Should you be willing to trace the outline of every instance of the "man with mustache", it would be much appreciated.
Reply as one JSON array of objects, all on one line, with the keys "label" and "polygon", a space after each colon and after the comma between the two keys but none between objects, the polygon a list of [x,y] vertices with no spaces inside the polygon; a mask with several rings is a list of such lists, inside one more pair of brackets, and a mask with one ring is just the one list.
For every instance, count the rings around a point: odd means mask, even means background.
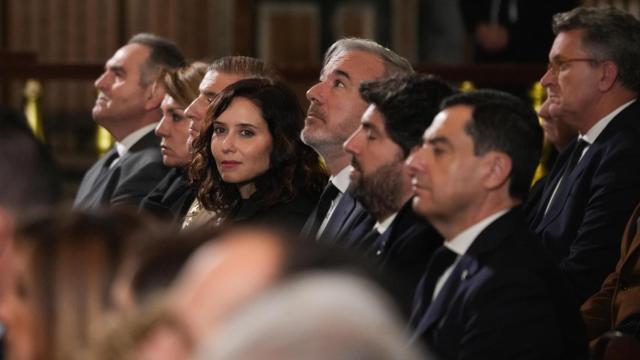
[{"label": "man with mustache", "polygon": [[344,151],[342,145],[358,127],[360,118],[367,107],[359,92],[359,87],[361,82],[393,75],[404,75],[413,73],[413,69],[407,60],[388,49],[370,40],[354,38],[340,39],[328,49],[325,55],[319,81],[306,92],[310,103],[301,138],[304,143],[310,146],[323,157],[331,176],[329,184],[323,193],[317,206],[308,219],[302,231],[303,236],[333,243],[337,241],[343,232],[351,227],[354,223],[345,220],[358,218],[355,214],[365,214],[364,208],[345,192],[349,185],[351,155]]},{"label": "man with mustache", "polygon": [[94,164],[86,173],[81,183],[74,202],[74,208],[88,209],[103,206],[124,206],[137,207],[141,201],[167,173],[168,169],[163,165],[159,142],[153,131],[161,117],[160,104],[165,95],[164,89],[156,82],[163,69],[184,66],[185,60],[179,49],[170,41],[152,34],[136,34],[106,62],[104,73],[94,82],[99,94],[92,111],[94,121],[105,128],[116,140],[115,147]]},{"label": "man with mustache", "polygon": [[549,68],[540,81],[549,95],[551,109],[561,114],[563,121],[577,129],[579,135],[558,158],[546,181],[540,200],[536,202],[530,226],[559,264],[561,270],[567,276],[580,303],[596,292],[607,275],[613,271],[620,252],[620,243],[626,222],[640,198],[640,163],[637,158],[640,152],[640,104],[637,99],[640,88],[640,73],[636,70],[640,59],[640,22],[631,15],[615,8],[599,8],[579,7],[568,12],[554,15],[553,28],[556,37],[549,54]]},{"label": "man with mustache", "polygon": [[369,105],[362,117],[360,126],[344,144],[345,151],[353,156],[349,193],[364,206],[374,219],[374,223],[365,221],[357,225],[344,236],[345,242],[370,256],[379,263],[383,271],[395,276],[402,283],[399,287],[408,297],[412,296],[417,283],[434,249],[441,244],[442,238],[430,224],[413,212],[411,181],[408,169],[404,165],[405,159],[421,145],[421,136],[439,110],[441,100],[455,92],[453,88],[438,78],[428,75],[409,75],[404,77],[398,77],[363,83],[360,87],[360,95]]}]

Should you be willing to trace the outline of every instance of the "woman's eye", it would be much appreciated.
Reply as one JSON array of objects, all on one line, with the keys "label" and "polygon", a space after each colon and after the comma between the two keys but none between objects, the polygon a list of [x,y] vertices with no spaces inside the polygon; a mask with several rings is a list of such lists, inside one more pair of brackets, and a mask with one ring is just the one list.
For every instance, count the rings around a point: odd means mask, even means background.
[{"label": "woman's eye", "polygon": [[334,87],[344,88],[345,86],[344,82],[340,81],[342,80],[337,79],[335,80],[334,81]]},{"label": "woman's eye", "polygon": [[246,137],[250,137],[254,135],[254,132],[250,130],[244,129],[240,131],[241,136]]},{"label": "woman's eye", "polygon": [[225,128],[221,127],[214,127],[213,129],[213,133],[216,135],[223,134],[225,132]]}]

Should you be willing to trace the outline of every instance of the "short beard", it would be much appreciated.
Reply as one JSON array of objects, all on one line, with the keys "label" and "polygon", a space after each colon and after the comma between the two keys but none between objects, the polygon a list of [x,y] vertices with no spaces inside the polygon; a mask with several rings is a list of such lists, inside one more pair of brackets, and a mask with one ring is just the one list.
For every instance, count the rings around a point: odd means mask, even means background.
[{"label": "short beard", "polygon": [[380,167],[367,177],[363,177],[360,171],[359,176],[351,182],[349,189],[349,193],[366,208],[369,213],[378,221],[381,221],[400,210],[402,204],[399,204],[402,186],[401,181],[402,162],[398,161]]}]

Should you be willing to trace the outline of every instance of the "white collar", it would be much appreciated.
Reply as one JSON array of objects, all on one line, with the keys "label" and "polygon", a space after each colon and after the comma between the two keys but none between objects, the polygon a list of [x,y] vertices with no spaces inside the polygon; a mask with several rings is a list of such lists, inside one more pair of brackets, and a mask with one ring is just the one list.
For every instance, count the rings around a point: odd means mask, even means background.
[{"label": "white collar", "polygon": [[335,175],[330,177],[329,181],[330,181],[339,189],[341,193],[345,193],[350,185],[350,174],[353,168],[351,165],[348,165]]},{"label": "white collar", "polygon": [[611,121],[612,121],[614,117],[627,107],[633,103],[637,99],[633,99],[628,102],[620,106],[611,112],[601,119],[589,129],[587,133],[583,135],[581,133],[580,138],[585,141],[589,144],[593,144],[597,138]]},{"label": "white collar", "polygon": [[115,147],[119,157],[124,156],[132,146],[136,143],[150,131],[156,127],[157,123],[151,123],[131,133],[124,138],[120,141],[115,143]]},{"label": "white collar", "polygon": [[498,218],[512,209],[508,208],[497,212],[485,218],[461,232],[449,241],[445,240],[444,245],[445,246],[454,252],[459,255],[464,255],[480,233],[493,222]]},{"label": "white collar", "polygon": [[375,229],[381,234],[385,233],[399,213],[397,212],[389,216],[384,220],[381,222],[377,222],[374,226]]}]

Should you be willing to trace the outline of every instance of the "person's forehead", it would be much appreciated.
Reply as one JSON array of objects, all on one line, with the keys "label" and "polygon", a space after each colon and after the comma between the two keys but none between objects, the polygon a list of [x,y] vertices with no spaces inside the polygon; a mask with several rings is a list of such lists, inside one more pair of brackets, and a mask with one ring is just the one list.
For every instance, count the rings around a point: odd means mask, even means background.
[{"label": "person's forehead", "polygon": [[356,79],[363,80],[372,80],[383,75],[384,71],[384,66],[380,57],[374,54],[360,50],[345,50],[335,54],[322,69],[322,75],[327,76],[334,75],[339,72],[343,72]]},{"label": "person's forehead", "polygon": [[377,129],[384,129],[385,124],[384,123],[384,115],[375,104],[369,104],[369,105],[363,114],[362,119],[362,123],[368,126],[374,127]]},{"label": "person's forehead", "polygon": [[462,135],[466,135],[464,129],[471,118],[473,109],[469,106],[465,105],[456,105],[449,107],[442,110],[436,115],[430,127],[425,131],[424,138],[427,140],[435,137],[444,136],[450,138]]},{"label": "person's forehead", "polygon": [[107,66],[136,67],[145,62],[150,54],[150,49],[146,46],[139,44],[127,44],[116,51],[116,52],[107,62]]},{"label": "person's forehead", "polygon": [[555,39],[549,54],[549,58],[552,60],[562,57],[570,57],[585,56],[586,50],[583,46],[583,40],[584,30],[579,29],[572,30],[561,32],[557,35]]},{"label": "person's forehead", "polygon": [[217,70],[209,70],[205,75],[205,76],[201,82],[200,90],[203,91],[218,93],[220,92],[229,85],[238,81],[246,77],[238,74],[227,73],[221,72]]}]

